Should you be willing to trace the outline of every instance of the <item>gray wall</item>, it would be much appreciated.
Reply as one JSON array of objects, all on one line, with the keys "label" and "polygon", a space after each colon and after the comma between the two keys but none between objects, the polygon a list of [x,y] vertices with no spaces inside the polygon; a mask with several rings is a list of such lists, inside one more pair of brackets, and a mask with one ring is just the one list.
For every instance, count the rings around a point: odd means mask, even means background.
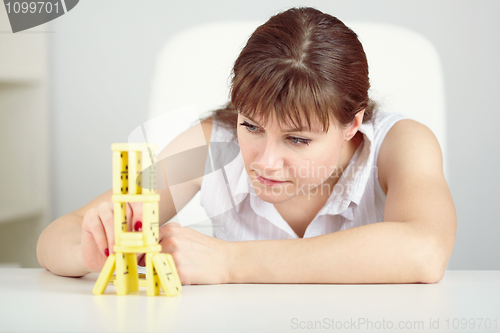
[{"label": "gray wall", "polygon": [[346,21],[366,20],[396,24],[412,29],[426,36],[436,47],[441,57],[444,69],[447,108],[449,184],[458,213],[458,229],[455,248],[448,267],[452,269],[500,269],[500,189],[500,156],[499,151],[500,135],[496,127],[500,120],[500,114],[497,109],[500,104],[500,44],[499,1],[374,0],[358,1],[286,1],[266,0],[240,1],[190,1],[82,0],[75,9],[51,23],[51,97],[53,212],[54,218],[73,211],[111,187],[111,172],[110,143],[127,140],[128,134],[145,120],[148,103],[148,92],[155,56],[167,39],[174,34],[191,26],[217,20],[265,20],[278,11],[293,6],[306,5],[316,7]]}]

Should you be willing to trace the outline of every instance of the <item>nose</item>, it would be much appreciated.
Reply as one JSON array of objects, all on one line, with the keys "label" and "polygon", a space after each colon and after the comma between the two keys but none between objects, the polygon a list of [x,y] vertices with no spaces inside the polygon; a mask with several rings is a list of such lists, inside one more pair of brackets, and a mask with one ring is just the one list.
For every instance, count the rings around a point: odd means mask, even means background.
[{"label": "nose", "polygon": [[265,139],[263,144],[255,160],[256,165],[262,176],[267,177],[265,176],[272,177],[273,173],[282,169],[284,165],[284,153],[283,148],[280,143],[274,140],[270,139]]}]

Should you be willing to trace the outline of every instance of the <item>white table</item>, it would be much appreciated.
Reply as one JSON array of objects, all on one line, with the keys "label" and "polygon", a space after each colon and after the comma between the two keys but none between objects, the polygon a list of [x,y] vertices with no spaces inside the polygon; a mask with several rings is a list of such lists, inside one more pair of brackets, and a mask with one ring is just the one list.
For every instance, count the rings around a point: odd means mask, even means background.
[{"label": "white table", "polygon": [[[328,332],[332,331],[379,332],[500,332],[500,271],[448,271],[442,281],[433,285],[418,284],[380,285],[214,285],[184,286],[181,295],[176,297],[148,297],[144,287],[137,293],[126,296],[117,296],[113,285],[108,286],[104,295],[94,297],[92,290],[98,274],[90,274],[82,278],[68,278],[56,276],[42,269],[0,269],[0,332],[191,332]],[[462,329],[462,319],[468,320]]]}]

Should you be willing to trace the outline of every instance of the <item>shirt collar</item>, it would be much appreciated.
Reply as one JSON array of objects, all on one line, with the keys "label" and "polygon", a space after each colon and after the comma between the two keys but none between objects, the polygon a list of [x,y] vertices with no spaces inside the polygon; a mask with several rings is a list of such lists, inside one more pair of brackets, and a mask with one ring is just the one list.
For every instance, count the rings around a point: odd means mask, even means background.
[{"label": "shirt collar", "polygon": [[326,204],[316,216],[327,214],[332,215],[340,215],[352,221],[354,217],[353,212],[354,208],[358,206],[364,193],[373,165],[374,153],[372,148],[374,135],[372,123],[365,123],[360,126],[359,130],[363,135],[364,140],[358,147],[334,188],[333,192],[328,199]]},{"label": "shirt collar", "polygon": [[[240,177],[235,191],[233,196],[240,202],[248,196],[252,209],[256,214],[269,221],[279,228],[283,230],[293,237],[298,239],[297,235],[290,226],[282,217],[276,209],[273,204],[261,200],[257,195],[252,185],[247,173],[244,169]],[[241,205],[237,205],[235,210],[239,213]]]},{"label": "shirt collar", "polygon": [[[374,135],[373,130],[373,124],[371,122],[360,125],[359,131],[363,134],[364,140],[356,150],[348,165],[335,186],[333,191],[323,208],[320,210],[315,218],[321,215],[340,215],[350,220],[354,219],[353,211],[359,204],[363,195],[371,172],[371,166],[373,166],[374,153],[372,148]],[[282,229],[295,234],[291,228],[281,217],[273,205],[262,200],[257,196],[246,171],[243,166],[241,151],[236,159],[241,166],[242,171],[238,180],[236,188],[233,188],[233,195],[237,202],[241,202],[250,193],[250,203],[252,208],[258,215],[267,219]],[[236,205],[236,211],[239,212],[239,205]]]}]

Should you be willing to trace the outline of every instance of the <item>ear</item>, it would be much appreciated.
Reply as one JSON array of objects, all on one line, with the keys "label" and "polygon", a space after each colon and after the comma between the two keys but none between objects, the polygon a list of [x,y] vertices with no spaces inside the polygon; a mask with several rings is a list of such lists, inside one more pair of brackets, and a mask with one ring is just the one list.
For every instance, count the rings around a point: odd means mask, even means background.
[{"label": "ear", "polygon": [[345,130],[344,135],[344,141],[348,141],[352,139],[359,129],[362,124],[365,108],[357,113],[351,124],[348,125]]}]

